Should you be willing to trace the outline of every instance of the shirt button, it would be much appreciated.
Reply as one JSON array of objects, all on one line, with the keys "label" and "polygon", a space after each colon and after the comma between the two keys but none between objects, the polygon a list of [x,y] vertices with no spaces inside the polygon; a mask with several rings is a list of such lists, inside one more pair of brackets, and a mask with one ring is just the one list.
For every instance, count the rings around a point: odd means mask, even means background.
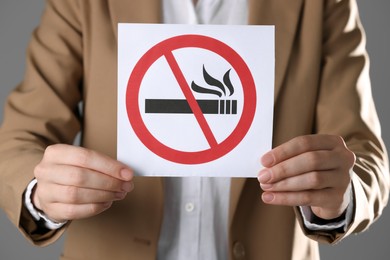
[{"label": "shirt button", "polygon": [[242,243],[240,242],[235,242],[233,246],[233,255],[235,259],[244,259],[245,257],[245,249]]},{"label": "shirt button", "polygon": [[194,203],[188,202],[190,203],[186,203],[185,206],[185,210],[189,213],[193,211],[195,207]]}]

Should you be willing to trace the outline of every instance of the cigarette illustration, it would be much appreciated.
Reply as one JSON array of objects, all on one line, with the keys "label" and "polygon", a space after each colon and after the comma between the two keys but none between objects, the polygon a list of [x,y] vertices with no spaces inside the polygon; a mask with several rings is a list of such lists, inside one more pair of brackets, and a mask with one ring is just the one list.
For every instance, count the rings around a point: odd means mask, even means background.
[{"label": "cigarette illustration", "polygon": [[[237,100],[222,99],[222,96],[227,97],[227,91],[229,91],[229,97],[233,95],[234,89],[230,79],[230,69],[223,75],[223,83],[210,75],[206,70],[203,64],[203,76],[207,84],[211,86],[207,88],[199,86],[193,80],[191,84],[191,89],[195,92],[200,93],[217,95],[220,99],[198,99],[196,100],[203,114],[218,114],[233,115],[237,114]],[[145,113],[170,114],[192,114],[193,112],[186,99],[145,99]]]},{"label": "cigarette illustration", "polygon": [[[145,99],[145,113],[158,113],[165,114],[169,113],[182,114],[191,114],[193,113],[186,99]],[[196,100],[203,114],[237,114],[237,100]]]}]

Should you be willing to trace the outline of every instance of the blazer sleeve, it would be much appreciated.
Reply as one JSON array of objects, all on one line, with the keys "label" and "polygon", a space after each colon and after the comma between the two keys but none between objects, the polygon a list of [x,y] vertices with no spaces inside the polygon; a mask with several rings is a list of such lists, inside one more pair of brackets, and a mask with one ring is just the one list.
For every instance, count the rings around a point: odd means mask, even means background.
[{"label": "blazer sleeve", "polygon": [[356,155],[356,162],[353,169],[352,180],[354,206],[352,220],[344,230],[332,232],[316,232],[304,230],[307,235],[313,239],[328,243],[335,243],[349,234],[363,231],[379,217],[388,200],[390,182],[389,177],[389,165],[387,152],[381,137],[381,130],[371,92],[369,73],[369,61],[365,46],[365,35],[359,19],[357,5],[354,0],[333,1],[325,1],[325,7],[323,33],[323,64],[316,115],[316,132],[319,133],[340,135],[345,139],[347,147]]},{"label": "blazer sleeve", "polygon": [[24,236],[37,245],[45,245],[58,238],[63,229],[58,231],[43,230],[37,226],[23,205],[23,194],[28,184],[32,180],[34,168],[40,161],[47,146],[54,143],[66,143],[71,144],[80,129],[80,119],[78,107],[82,94],[82,37],[79,15],[78,1],[54,1],[48,1],[39,26],[34,32],[27,51],[26,71],[23,82],[13,90],[6,101],[5,108],[4,120],[0,129],[0,205],[14,225],[18,227]]}]

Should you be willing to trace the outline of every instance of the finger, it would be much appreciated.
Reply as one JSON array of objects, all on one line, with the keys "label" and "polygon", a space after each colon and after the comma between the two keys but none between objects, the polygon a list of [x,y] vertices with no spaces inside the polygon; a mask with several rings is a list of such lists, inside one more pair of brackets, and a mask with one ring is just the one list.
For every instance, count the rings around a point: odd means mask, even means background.
[{"label": "finger", "polygon": [[39,196],[45,198],[46,203],[54,203],[77,204],[81,204],[102,203],[114,201],[121,200],[126,196],[127,192],[114,192],[98,190],[81,188],[73,186],[47,185],[45,189],[39,190]]},{"label": "finger", "polygon": [[315,172],[311,172],[303,174],[289,178],[287,178],[275,183],[260,184],[261,188],[266,191],[273,192],[281,192],[313,190],[317,190],[336,187],[340,186],[340,181],[337,177],[338,173],[334,171],[317,171]]},{"label": "finger", "polygon": [[279,146],[268,152],[262,156],[261,161],[264,167],[270,167],[276,164],[293,157],[305,152],[311,151],[322,150],[332,150],[336,146],[340,144],[346,146],[342,138],[338,136],[326,135],[307,135],[297,137]]},{"label": "finger", "polygon": [[69,145],[58,144],[47,147],[45,154],[44,159],[53,162],[57,162],[58,164],[71,165],[89,169],[106,174],[115,178],[127,181],[131,180],[133,177],[133,173],[128,167],[121,163],[107,156],[91,150],[80,147],[73,146]]},{"label": "finger", "polygon": [[35,176],[40,182],[43,181],[65,186],[72,186],[86,188],[120,192],[121,191],[131,191],[132,184],[131,181],[123,181],[105,174],[88,169],[70,165],[49,165],[41,164],[36,167],[34,172]]},{"label": "finger", "polygon": [[264,184],[269,183],[273,183],[278,182],[284,179],[310,172],[315,171],[325,171],[334,169],[338,168],[341,163],[338,153],[331,152],[326,150],[320,150],[318,151],[308,152],[300,154],[294,157],[288,159],[277,164],[270,168],[266,168],[260,171],[258,177],[260,183]]},{"label": "finger", "polygon": [[103,203],[79,204],[52,203],[48,207],[44,209],[45,214],[52,220],[58,222],[65,222],[65,221],[81,219],[91,217],[101,213],[111,207],[112,202],[107,202]]},{"label": "finger", "polygon": [[334,197],[332,193],[332,189],[323,189],[319,190],[310,190],[295,192],[269,192],[267,191],[262,193],[262,199],[265,203],[274,205],[293,206],[317,206],[326,207],[331,204]]},{"label": "finger", "polygon": [[333,193],[331,189],[316,191],[295,192],[281,193],[273,193],[265,192],[262,194],[262,198],[263,202],[269,204],[273,205],[292,206],[311,206],[314,214],[321,218],[326,219],[332,219],[337,217],[341,215],[344,211],[350,202],[349,198],[344,199],[346,200],[334,199],[338,197],[332,196]]}]

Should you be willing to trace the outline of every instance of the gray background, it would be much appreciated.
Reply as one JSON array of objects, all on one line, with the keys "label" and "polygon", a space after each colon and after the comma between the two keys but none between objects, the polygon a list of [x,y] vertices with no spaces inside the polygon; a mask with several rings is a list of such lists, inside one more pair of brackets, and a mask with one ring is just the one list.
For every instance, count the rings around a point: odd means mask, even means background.
[{"label": "gray background", "polygon": [[[18,84],[23,77],[25,50],[28,41],[34,28],[38,23],[44,6],[44,0],[1,0],[0,5],[0,119],[2,122],[3,105],[10,90]],[[358,0],[362,20],[365,27],[368,39],[368,49],[371,60],[371,74],[374,96],[377,108],[382,124],[384,141],[390,148],[390,119],[388,115],[390,108],[390,103],[388,99],[390,91],[390,70],[390,53],[389,49],[390,43],[390,19],[389,15],[390,1],[386,0]],[[382,217],[367,231],[358,235],[351,236],[335,246],[320,245],[321,258],[326,260],[335,259],[390,259],[390,243],[388,239],[390,228],[390,209],[386,208]],[[6,217],[4,212],[0,210],[0,260],[19,259],[57,259],[61,251],[63,239],[61,239],[53,245],[43,248],[34,247],[27,242]]]}]

